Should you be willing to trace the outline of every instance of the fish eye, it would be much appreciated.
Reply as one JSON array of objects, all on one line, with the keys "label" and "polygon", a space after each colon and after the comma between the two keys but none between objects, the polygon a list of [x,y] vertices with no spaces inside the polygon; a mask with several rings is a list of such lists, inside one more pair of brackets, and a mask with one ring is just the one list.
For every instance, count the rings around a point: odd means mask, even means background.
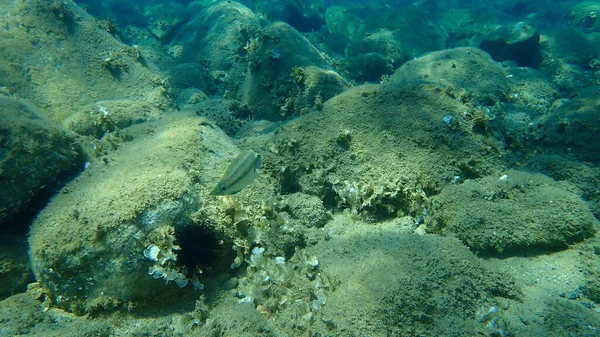
[{"label": "fish eye", "polygon": [[226,187],[224,186],[223,185],[220,189],[222,190],[220,191],[225,191]]}]

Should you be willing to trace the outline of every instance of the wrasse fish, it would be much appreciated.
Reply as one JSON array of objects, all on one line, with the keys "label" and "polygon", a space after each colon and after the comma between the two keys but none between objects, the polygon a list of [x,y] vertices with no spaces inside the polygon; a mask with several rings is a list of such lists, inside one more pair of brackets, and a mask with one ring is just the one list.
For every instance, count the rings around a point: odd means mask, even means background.
[{"label": "wrasse fish", "polygon": [[212,195],[231,195],[240,191],[251,183],[256,177],[262,161],[262,156],[250,150],[243,152],[234,159],[217,185],[210,193]]}]

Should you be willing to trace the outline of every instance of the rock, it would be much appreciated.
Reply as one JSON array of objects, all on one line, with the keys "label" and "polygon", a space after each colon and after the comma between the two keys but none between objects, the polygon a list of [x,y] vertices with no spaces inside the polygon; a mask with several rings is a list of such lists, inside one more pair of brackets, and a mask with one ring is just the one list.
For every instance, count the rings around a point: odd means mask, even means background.
[{"label": "rock", "polygon": [[348,56],[345,61],[348,65],[348,76],[360,82],[366,81],[373,82],[379,82],[382,75],[391,75],[394,69],[398,68],[402,64],[410,59],[410,55],[405,52],[403,45],[396,37],[394,32],[380,28],[379,30],[354,41],[346,49]]},{"label": "rock", "polygon": [[29,334],[36,326],[41,325],[50,321],[46,316],[40,303],[33,298],[28,294],[18,294],[0,302],[0,313],[3,323],[0,331],[3,335],[10,336],[15,336]]},{"label": "rock", "polygon": [[[321,112],[311,113],[280,127],[271,139],[268,145],[272,152],[277,153],[272,159],[281,170],[281,189],[284,194],[299,192],[315,195],[322,199],[326,208],[344,208],[353,213],[368,214],[378,217],[398,217],[409,215],[419,219],[427,210],[427,194],[436,192],[456,176],[471,177],[484,176],[501,168],[501,156],[497,150],[503,146],[499,143],[495,145],[493,138],[483,141],[470,130],[461,129],[461,125],[471,125],[464,112],[471,108],[448,95],[445,87],[437,83],[427,82],[398,83],[390,80],[383,85],[364,85],[350,89],[332,98],[325,103]],[[448,126],[444,121],[445,116],[451,116],[457,127]],[[438,73],[438,69],[429,69],[433,73]]]},{"label": "rock", "polygon": [[28,283],[33,282],[33,276],[30,269],[27,251],[27,240],[25,234],[20,236],[3,233],[0,237],[0,301],[12,295],[25,291]]},{"label": "rock", "polygon": [[182,111],[188,111],[193,112],[199,116],[205,117],[209,120],[214,123],[230,137],[234,137],[236,133],[244,122],[245,121],[244,116],[237,116],[228,106],[230,102],[229,101],[217,98],[209,98],[197,89],[185,89],[178,99],[178,103]]},{"label": "rock", "polygon": [[[58,124],[49,120],[31,105],[17,99],[0,96],[0,192],[0,227],[7,226],[10,218],[20,215],[30,220],[42,205],[46,203],[48,197],[64,184],[68,178],[83,169],[84,160],[81,150],[77,145],[74,135],[68,132]],[[22,227],[28,225],[28,221],[20,221],[11,225]]]},{"label": "rock", "polygon": [[158,115],[174,105],[167,92],[167,84],[160,72],[155,66],[143,57],[144,51],[136,46],[127,45],[118,40],[105,29],[100,28],[98,21],[72,2],[35,0],[26,2],[20,2],[6,6],[6,13],[0,19],[0,24],[7,28],[0,44],[0,63],[4,72],[0,80],[0,86],[5,86],[10,92],[27,99],[45,112],[50,119],[62,122],[77,114],[84,113],[91,102],[128,100],[134,102],[144,102],[145,106],[152,107],[152,115]]},{"label": "rock", "polygon": [[581,91],[578,96],[568,100],[565,104],[543,115],[536,121],[540,126],[544,133],[544,137],[541,141],[541,145],[545,147],[549,151],[565,155],[572,155],[585,162],[589,162],[596,163],[600,162],[600,126],[598,122],[598,111],[600,108],[600,101],[598,98],[599,87],[590,87],[585,90]]},{"label": "rock", "polygon": [[392,74],[393,67],[381,54],[375,53],[368,53],[345,58],[345,65],[350,78],[357,81],[378,82],[382,80],[383,76]]},{"label": "rock", "polygon": [[159,118],[163,111],[157,109],[150,103],[144,100],[120,99],[122,100],[114,100],[98,101],[84,107],[79,111],[70,116],[64,123],[67,128],[81,135],[91,136],[99,139],[112,132]]},{"label": "rock", "polygon": [[598,269],[597,269],[600,265],[598,262],[597,254],[588,260],[590,262],[584,264],[585,268],[584,272],[586,276],[587,280],[581,289],[584,295],[588,298],[597,303],[600,303],[600,283],[598,280]]},{"label": "rock", "polygon": [[321,200],[317,197],[301,193],[295,193],[285,197],[282,201],[281,204],[282,209],[290,213],[292,217],[298,220],[306,227],[318,227],[320,228],[324,226],[328,219],[325,209]]},{"label": "rock", "polygon": [[331,39],[326,40],[333,43],[329,46],[337,53],[343,55],[338,62],[345,71],[344,75],[360,83],[365,82],[379,82],[382,75],[387,75],[413,57],[420,56],[427,52],[443,49],[447,46],[448,34],[438,22],[430,20],[427,10],[419,6],[402,6],[398,8],[387,5],[381,8],[374,4],[353,4],[346,7],[338,6],[330,6],[325,13],[325,18]]},{"label": "rock", "polygon": [[322,53],[294,28],[283,22],[277,22],[266,27],[262,38],[252,44],[248,51],[249,55],[249,70],[244,85],[243,101],[253,111],[256,118],[274,121],[282,119],[292,115],[298,115],[302,109],[318,109],[318,106],[328,99],[343,91],[349,86],[348,82],[333,70]]},{"label": "rock", "polygon": [[345,36],[349,40],[354,40],[364,29],[363,20],[357,10],[349,10],[342,6],[332,5],[334,6],[328,6],[325,13],[325,20],[329,33]]},{"label": "rock", "polygon": [[568,190],[568,185],[558,183],[543,175],[510,170],[503,177],[491,176],[474,180],[469,180],[459,185],[453,184],[446,187],[432,201],[431,216],[428,220],[428,231],[456,236],[474,251],[495,254],[506,252],[518,252],[535,247],[547,250],[566,248],[569,244],[580,241],[593,235],[595,231],[596,220],[581,198]]},{"label": "rock", "polygon": [[[248,69],[247,60],[248,49],[252,40],[261,37],[262,30],[257,17],[250,9],[236,2],[224,1],[214,3],[206,8],[202,9],[185,24],[181,26],[169,44],[171,54],[179,65],[172,68],[173,75],[188,68],[190,72],[200,75],[195,79],[189,78],[189,74],[176,82],[177,88],[192,85],[208,93],[215,93],[214,85],[219,95],[225,95],[229,98],[240,99],[242,92],[242,85]],[[206,70],[213,78],[207,78],[205,74]]]},{"label": "rock", "polygon": [[[194,86],[209,95],[219,94],[227,99],[236,100],[256,118],[276,121],[292,115],[296,115],[303,109],[314,108],[331,97],[346,89],[348,84],[341,76],[334,72],[324,55],[293,27],[284,22],[275,22],[261,29],[257,16],[249,9],[238,3],[232,2],[218,2],[205,9],[181,28],[170,44],[171,53],[180,64],[171,71],[175,77],[179,71],[188,73],[175,81],[177,91],[183,90],[185,86]],[[203,64],[213,79],[208,78],[201,67],[192,64]],[[191,71],[199,75],[190,77]]]},{"label": "rock", "polygon": [[[335,291],[328,295],[325,312],[333,316],[338,330],[352,329],[357,335],[406,336],[429,335],[461,335],[466,331],[473,331],[486,325],[477,321],[478,313],[482,306],[489,308],[494,302],[493,298],[519,298],[520,290],[513,282],[511,277],[488,268],[470,251],[455,238],[427,235],[403,234],[398,226],[386,226],[380,223],[363,224],[347,219],[335,219],[324,228],[330,240],[321,242],[311,250],[318,254],[320,265],[328,266],[326,270],[341,280]],[[374,296],[353,296],[356,292],[370,294]],[[342,310],[345,315],[334,315]],[[453,324],[447,325],[450,319],[454,319]]]},{"label": "rock", "polygon": [[551,154],[531,156],[525,167],[527,167],[536,172],[542,173],[557,181],[561,181],[565,180],[577,187],[580,192],[578,192],[588,204],[593,214],[600,219],[600,195],[598,192],[598,186],[600,186],[600,168],[590,162],[576,161],[571,159],[570,154],[561,155]]},{"label": "rock", "polygon": [[266,17],[271,22],[283,21],[301,32],[306,33],[313,31],[317,31],[326,23],[323,17],[326,6],[323,0],[319,0],[307,3],[291,0],[276,0],[265,2],[256,2],[254,10],[260,17]]},{"label": "rock", "polygon": [[409,61],[397,70],[391,78],[389,82],[397,82],[426,81],[437,82],[447,87],[450,94],[464,101],[470,101],[478,105],[492,106],[505,99],[509,89],[506,75],[500,65],[496,63],[484,52],[479,49],[470,47],[463,47],[434,52]]},{"label": "rock", "polygon": [[484,35],[483,39],[480,43],[479,47],[489,53],[493,59],[500,62],[505,61],[514,61],[518,66],[527,67],[537,67],[541,64],[542,60],[539,43],[540,39],[540,35],[538,31],[524,22],[520,22],[512,25],[500,27]]},{"label": "rock", "polygon": [[194,88],[202,91],[210,95],[215,94],[217,90],[218,81],[210,74],[209,70],[197,63],[180,63],[168,68],[169,81],[175,96],[179,96],[186,89]]},{"label": "rock", "polygon": [[32,225],[29,237],[31,267],[36,277],[56,306],[80,314],[114,309],[124,305],[154,306],[160,298],[166,302],[182,286],[194,280],[196,265],[185,265],[191,257],[185,252],[195,252],[194,247],[185,247],[184,241],[224,250],[213,256],[212,251],[201,253],[209,255],[192,257],[191,261],[203,260],[205,265],[201,268],[228,269],[231,262],[231,229],[223,225],[214,198],[207,198],[208,192],[219,179],[223,166],[239,152],[222,131],[200,117],[173,113],[154,123],[147,123],[137,129],[139,133],[132,142],[123,145],[110,158],[109,166],[100,161],[92,162],[84,175],[67,185],[44,209]]},{"label": "rock", "polygon": [[583,28],[587,31],[594,32],[600,32],[600,4],[595,1],[582,1],[580,2],[576,2],[568,11],[567,15],[565,15],[564,20],[567,24]]}]

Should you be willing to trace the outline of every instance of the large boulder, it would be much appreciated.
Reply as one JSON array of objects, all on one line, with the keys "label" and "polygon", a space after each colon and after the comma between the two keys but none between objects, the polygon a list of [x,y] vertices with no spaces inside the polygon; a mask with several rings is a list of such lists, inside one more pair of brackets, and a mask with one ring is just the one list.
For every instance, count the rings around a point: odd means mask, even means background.
[{"label": "large boulder", "polygon": [[538,67],[542,61],[542,57],[539,44],[540,38],[539,32],[524,22],[520,22],[515,24],[507,26],[501,26],[486,32],[479,46],[490,54],[496,61],[514,61],[518,66],[527,67]]},{"label": "large boulder", "polygon": [[325,1],[321,0],[306,2],[291,0],[276,0],[265,2],[254,2],[254,10],[259,17],[263,17],[271,22],[282,21],[287,23],[300,32],[307,33],[318,31],[325,24],[324,15],[326,6]]},{"label": "large boulder", "polygon": [[444,48],[447,44],[448,34],[437,21],[430,19],[432,17],[423,6],[394,6],[371,3],[367,4],[349,4],[345,6],[330,6],[325,13],[325,19],[329,33],[324,44],[330,51],[337,53],[344,57],[337,62],[344,75],[360,83],[365,82],[377,82],[385,75],[391,75],[395,69],[411,58],[420,56],[424,53]]},{"label": "large boulder", "polygon": [[[30,220],[40,207],[71,176],[83,169],[84,158],[73,134],[67,131],[60,125],[50,120],[34,107],[18,99],[0,96],[0,192],[0,227],[4,227],[11,218],[18,215],[24,215]],[[27,225],[27,221],[11,224],[15,226],[22,226]]]},{"label": "large boulder", "polygon": [[519,297],[519,290],[510,276],[489,269],[466,247],[455,238],[426,235],[407,234],[395,223],[365,224],[342,217],[337,217],[324,228],[328,238],[309,250],[319,255],[319,262],[333,279],[342,281],[335,286],[336,290],[326,296],[326,304],[321,310],[321,314],[339,330],[351,331],[356,335],[387,336],[455,336],[468,335],[473,331],[503,332],[506,328],[504,314],[498,307],[498,303]]},{"label": "large boulder", "polygon": [[174,75],[184,74],[183,79],[177,79],[176,83],[179,90],[189,87],[194,87],[210,93],[215,91],[220,95],[224,95],[231,98],[239,98],[244,78],[247,72],[247,58],[248,50],[252,40],[257,39],[261,34],[261,27],[257,17],[250,9],[236,2],[220,1],[202,9],[185,24],[179,27],[169,44],[169,52],[174,58],[178,65],[169,71]]},{"label": "large boulder", "polygon": [[175,94],[181,97],[188,88],[197,88],[209,95],[217,94],[237,102],[237,115],[259,119],[280,120],[286,117],[320,107],[321,103],[346,89],[349,84],[335,72],[325,56],[307,39],[292,26],[284,22],[275,22],[262,28],[256,15],[248,8],[236,2],[216,2],[182,25],[170,43],[169,51],[178,65],[169,72],[175,78]]},{"label": "large boulder", "polygon": [[239,152],[223,132],[202,118],[192,115],[172,114],[156,123],[140,126],[131,143],[122,145],[119,151],[110,156],[108,165],[100,161],[92,162],[86,172],[63,189],[40,214],[32,225],[29,237],[31,265],[37,279],[55,304],[59,307],[81,314],[128,305],[153,306],[158,298],[169,299],[179,288],[189,284],[201,288],[198,271],[228,269],[231,262],[233,229],[225,227],[216,205],[217,199],[206,197],[216,183],[227,162]]},{"label": "large boulder", "polygon": [[448,94],[464,101],[479,105],[492,106],[506,98],[509,88],[506,74],[500,65],[492,60],[489,55],[479,49],[470,47],[463,47],[433,52],[410,61],[397,70],[391,78],[394,82],[426,81],[437,82],[447,87]]},{"label": "large boulder", "polygon": [[472,107],[466,105],[448,95],[447,88],[438,84],[425,82],[397,83],[391,82],[384,85],[366,85],[354,88],[334,97],[325,103],[322,111],[311,113],[280,128],[264,145],[278,154],[274,159],[281,167],[281,187],[283,193],[301,192],[318,196],[330,206],[343,208],[354,214],[365,213],[384,217],[410,214],[419,220],[427,210],[427,195],[435,193],[452,180],[484,176],[501,169],[501,144],[490,138],[483,139],[472,130],[474,122],[465,111],[474,111]]},{"label": "large boulder", "polygon": [[157,116],[174,105],[168,94],[167,83],[157,68],[144,58],[144,51],[137,46],[126,45],[111,35],[109,27],[100,28],[104,26],[72,2],[35,0],[2,5],[4,14],[0,19],[0,24],[5,27],[0,44],[0,85],[10,92],[27,99],[46,112],[51,120],[62,122],[77,114],[87,115],[92,122],[99,117],[97,111],[89,109],[89,104],[98,101],[114,101],[144,102],[144,111],[140,113],[141,117],[131,116],[129,123],[133,123],[141,119]]},{"label": "large boulder", "polygon": [[309,41],[291,26],[282,22],[277,22],[266,27],[260,40],[253,41],[248,47],[249,69],[244,85],[243,101],[252,110],[255,117],[260,119],[277,120],[312,109],[319,109],[322,103],[332,97],[344,91],[349,85],[329,64],[325,56]]},{"label": "large boulder", "polygon": [[595,1],[582,1],[578,2],[575,2],[573,6],[570,8],[564,18],[565,22],[571,25],[582,28],[589,32],[600,32],[600,5]]},{"label": "large boulder", "polygon": [[473,250],[486,253],[520,252],[534,247],[548,250],[564,248],[568,245],[594,235],[596,220],[581,198],[569,190],[566,184],[558,183],[543,175],[510,170],[506,175],[499,177],[492,176],[474,180],[469,180],[461,184],[448,185],[440,194],[434,197],[428,227],[430,231],[456,236]]}]

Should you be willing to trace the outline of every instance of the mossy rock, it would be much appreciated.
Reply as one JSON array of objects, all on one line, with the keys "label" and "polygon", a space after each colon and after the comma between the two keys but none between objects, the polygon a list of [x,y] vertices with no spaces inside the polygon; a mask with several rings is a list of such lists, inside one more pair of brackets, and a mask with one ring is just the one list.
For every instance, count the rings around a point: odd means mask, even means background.
[{"label": "mossy rock", "polygon": [[588,31],[595,32],[600,32],[600,5],[595,1],[584,1],[575,4],[574,6],[569,9],[567,14],[564,18],[565,22],[571,25],[582,28]]},{"label": "mossy rock", "polygon": [[34,107],[20,100],[0,96],[0,191],[0,223],[7,220],[11,217],[26,211],[33,215],[37,210],[36,204],[44,203],[47,198],[64,184],[70,176],[83,169],[83,156],[81,150],[77,145],[74,136],[58,124],[50,120]]},{"label": "mossy rock", "polygon": [[254,41],[248,49],[249,69],[244,85],[243,101],[254,113],[255,118],[264,119],[273,121],[283,119],[291,115],[297,115],[304,109],[315,109],[326,100],[342,92],[349,87],[348,82],[333,70],[325,56],[307,39],[292,27],[282,22],[276,22],[266,27],[260,40]]},{"label": "mossy rock", "polygon": [[569,244],[578,242],[594,234],[595,218],[581,198],[570,190],[569,184],[556,182],[544,175],[517,171],[510,171],[502,177],[491,176],[462,183],[449,185],[433,198],[431,216],[428,220],[428,229],[433,232],[456,236],[473,250],[493,254],[524,251],[533,247],[549,250],[566,248]]},{"label": "mossy rock", "polygon": [[598,88],[590,88],[581,92],[578,96],[570,100],[560,107],[540,117],[537,122],[544,133],[544,136],[540,143],[547,151],[564,155],[573,156],[584,162],[589,162],[597,164],[600,160],[600,126],[598,122],[598,112],[600,108],[600,100],[598,96]]},{"label": "mossy rock", "polygon": [[[392,82],[382,85],[364,85],[350,89],[332,98],[325,103],[321,112],[310,113],[281,127],[267,146],[279,155],[274,159],[287,169],[282,172],[282,188],[287,193],[300,192],[314,194],[321,198],[328,207],[348,208],[354,213],[368,212],[378,216],[417,215],[425,208],[423,196],[438,191],[456,176],[467,178],[484,176],[501,168],[500,153],[502,145],[489,138],[484,138],[460,126],[469,124],[463,113],[470,108],[447,95],[446,88],[436,83],[426,82],[401,83]],[[457,124],[443,122],[445,117]]]},{"label": "mossy rock", "polygon": [[3,30],[0,46],[1,69],[3,74],[0,84],[12,93],[27,99],[46,112],[48,118],[58,122],[62,122],[83,110],[91,102],[102,100],[127,100],[142,101],[156,109],[168,108],[174,106],[166,91],[166,84],[159,70],[151,63],[144,59],[139,47],[127,45],[118,40],[101,26],[96,19],[72,2],[34,0],[6,6],[6,13],[0,19],[0,25],[12,28]]},{"label": "mossy rock", "polygon": [[[180,289],[174,284],[172,276],[175,272],[191,276],[189,270],[171,257],[184,251],[185,247],[176,248],[179,230],[189,233],[200,233],[199,242],[209,233],[215,246],[222,240],[226,249],[220,256],[227,257],[231,251],[233,229],[226,227],[215,200],[207,197],[209,191],[218,180],[226,160],[230,160],[239,152],[223,132],[202,118],[177,112],[158,121],[137,127],[138,136],[107,158],[108,164],[99,160],[91,162],[85,173],[70,183],[44,208],[31,227],[29,238],[31,266],[37,279],[55,305],[78,314],[94,313],[126,306],[148,307],[155,305],[158,298],[169,301]],[[153,278],[148,271],[155,267],[167,269],[171,276]],[[161,250],[158,256],[168,258],[160,263],[147,251],[152,245]],[[213,268],[222,266],[228,271],[231,261],[218,260]],[[203,230],[189,230],[192,226]]]},{"label": "mossy rock", "polygon": [[470,47],[461,47],[433,52],[410,61],[405,64],[395,72],[389,81],[398,82],[407,82],[419,80],[437,82],[447,87],[451,95],[457,97],[466,102],[470,102],[477,105],[492,106],[506,98],[509,88],[506,74],[499,64],[493,61],[488,54],[479,49]]},{"label": "mossy rock", "polygon": [[429,335],[434,336],[463,336],[482,328],[486,325],[478,321],[482,307],[487,311],[500,298],[520,298],[520,290],[511,277],[488,268],[456,238],[427,235],[406,234],[397,224],[361,224],[343,217],[335,217],[324,229],[328,238],[307,251],[314,251],[325,271],[342,281],[327,298],[327,303],[322,310],[323,317],[331,317],[339,330],[352,331],[354,335],[407,336]]}]

